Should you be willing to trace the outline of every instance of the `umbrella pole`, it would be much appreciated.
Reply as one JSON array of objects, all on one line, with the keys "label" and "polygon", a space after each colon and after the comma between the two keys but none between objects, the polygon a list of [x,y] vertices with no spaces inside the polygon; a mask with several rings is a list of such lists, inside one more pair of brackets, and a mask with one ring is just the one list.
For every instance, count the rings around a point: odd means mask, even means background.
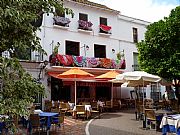
[{"label": "umbrella pole", "polygon": [[144,104],[144,79],[143,82],[143,112],[144,116],[143,121],[143,128],[146,128],[146,117]]},{"label": "umbrella pole", "polygon": [[75,107],[76,105],[77,94],[76,87],[76,79],[75,81]]},{"label": "umbrella pole", "polygon": [[113,83],[112,81],[111,92],[111,108],[113,108]]}]

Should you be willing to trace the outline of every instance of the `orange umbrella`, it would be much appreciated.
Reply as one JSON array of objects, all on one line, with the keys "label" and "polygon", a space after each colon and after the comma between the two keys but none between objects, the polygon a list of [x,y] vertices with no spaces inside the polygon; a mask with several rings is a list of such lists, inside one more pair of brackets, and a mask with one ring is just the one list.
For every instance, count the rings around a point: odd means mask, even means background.
[{"label": "orange umbrella", "polygon": [[56,76],[62,79],[65,78],[73,78],[75,82],[75,106],[76,104],[76,79],[79,78],[86,78],[93,77],[95,76],[78,68],[71,68],[71,69],[61,74],[60,74]]},{"label": "orange umbrella", "polygon": [[[116,78],[116,76],[120,74],[120,73],[114,70],[112,70],[108,72],[99,76],[98,76],[94,78],[98,79],[111,80]],[[111,94],[111,108],[113,105],[113,83],[112,81]]]},{"label": "orange umbrella", "polygon": [[117,75],[121,74],[120,73],[114,70],[112,70],[108,72],[99,76],[95,77],[97,79],[104,79],[108,80],[115,79]]}]

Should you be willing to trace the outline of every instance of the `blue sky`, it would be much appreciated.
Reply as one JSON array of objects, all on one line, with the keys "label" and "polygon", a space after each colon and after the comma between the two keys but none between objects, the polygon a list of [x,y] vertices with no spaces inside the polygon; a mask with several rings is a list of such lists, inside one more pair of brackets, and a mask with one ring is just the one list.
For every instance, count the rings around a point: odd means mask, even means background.
[{"label": "blue sky", "polygon": [[116,10],[120,11],[122,15],[124,15],[140,19],[151,22],[154,22],[164,18],[165,17],[169,16],[171,10],[180,5],[180,0],[88,0],[98,3],[103,4],[107,6]]},{"label": "blue sky", "polygon": [[180,4],[180,0],[152,0],[153,4],[154,3],[162,4],[163,3],[176,5]]}]

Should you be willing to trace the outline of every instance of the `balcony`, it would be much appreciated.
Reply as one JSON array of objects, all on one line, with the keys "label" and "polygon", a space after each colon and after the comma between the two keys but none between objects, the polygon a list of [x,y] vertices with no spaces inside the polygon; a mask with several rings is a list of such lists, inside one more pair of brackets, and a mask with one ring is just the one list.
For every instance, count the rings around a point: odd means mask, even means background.
[{"label": "balcony", "polygon": [[51,66],[57,66],[74,67],[80,67],[93,68],[97,68],[114,69],[125,69],[126,67],[125,59],[119,60],[115,60],[107,58],[98,58],[90,57],[80,56],[66,55],[57,54],[57,55],[53,56],[55,55],[50,55],[49,60]]},{"label": "balcony", "polygon": [[102,35],[111,35],[112,33],[111,32],[111,28],[112,27],[108,26],[102,24],[98,27],[100,28],[99,34]]},{"label": "balcony", "polygon": [[140,71],[140,66],[136,64],[137,65],[132,65],[132,71]]},{"label": "balcony", "polygon": [[69,18],[67,18],[59,16],[54,16],[53,21],[54,19],[53,25],[55,26],[57,26],[61,27],[59,28],[64,27],[68,28],[69,26],[70,21],[71,22]]},{"label": "balcony", "polygon": [[79,25],[78,30],[79,31],[83,31],[92,32],[92,25],[93,25],[90,21],[78,20]]}]

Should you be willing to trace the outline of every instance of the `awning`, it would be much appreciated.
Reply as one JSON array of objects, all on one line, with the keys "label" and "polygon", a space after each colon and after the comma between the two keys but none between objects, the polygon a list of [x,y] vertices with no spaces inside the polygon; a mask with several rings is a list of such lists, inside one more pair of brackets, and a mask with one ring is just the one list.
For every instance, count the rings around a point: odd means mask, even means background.
[{"label": "awning", "polygon": [[[111,82],[107,80],[98,80],[100,81],[93,79],[95,80],[88,79],[90,80],[81,80],[83,79],[77,81],[77,86],[89,86],[104,87],[110,87],[112,86],[112,82]],[[63,85],[66,86],[70,85],[74,85],[74,80],[72,79],[63,79],[62,82],[63,80]],[[60,73],[57,72],[48,72],[48,75],[55,78],[60,79],[57,75]],[[113,86],[116,87],[120,87],[122,83],[114,83]]]}]

